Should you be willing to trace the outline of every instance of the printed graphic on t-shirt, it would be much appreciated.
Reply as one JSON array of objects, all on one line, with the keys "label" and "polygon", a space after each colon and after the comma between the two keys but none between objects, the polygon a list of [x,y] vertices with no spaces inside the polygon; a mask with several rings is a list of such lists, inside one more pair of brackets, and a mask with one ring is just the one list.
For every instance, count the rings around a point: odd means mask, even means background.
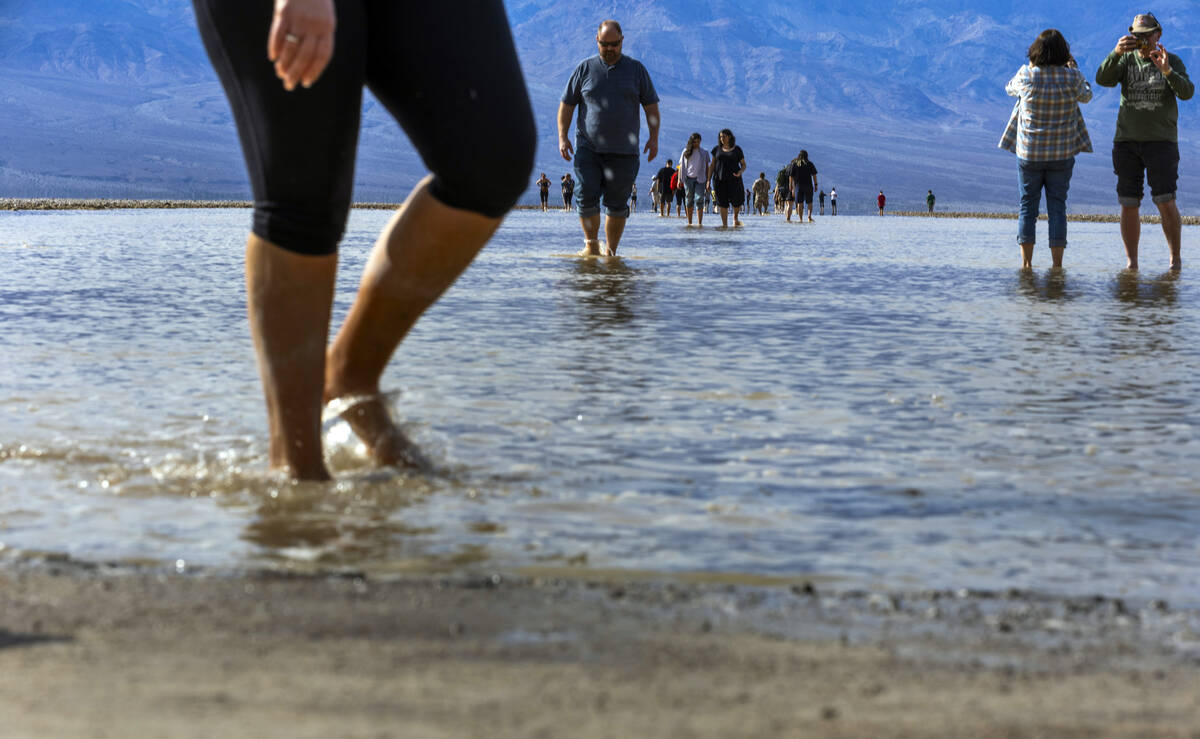
[{"label": "printed graphic on t-shirt", "polygon": [[1137,110],[1155,110],[1164,106],[1164,93],[1167,86],[1166,79],[1158,68],[1152,65],[1127,64],[1123,91],[1126,105]]}]

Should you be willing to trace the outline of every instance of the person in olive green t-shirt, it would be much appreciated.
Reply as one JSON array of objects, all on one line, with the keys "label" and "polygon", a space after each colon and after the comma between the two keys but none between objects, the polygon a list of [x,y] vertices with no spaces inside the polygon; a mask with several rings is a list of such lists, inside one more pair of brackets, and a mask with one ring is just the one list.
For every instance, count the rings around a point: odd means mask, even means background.
[{"label": "person in olive green t-shirt", "polygon": [[1121,86],[1121,98],[1112,157],[1121,212],[1121,234],[1126,253],[1128,269],[1137,270],[1140,233],[1140,205],[1144,194],[1143,173],[1150,186],[1152,198],[1162,217],[1162,228],[1170,250],[1170,269],[1181,270],[1181,219],[1176,203],[1179,153],[1177,127],[1178,111],[1176,99],[1189,100],[1194,92],[1194,86],[1187,76],[1186,67],[1177,55],[1169,53],[1160,43],[1162,28],[1154,16],[1148,13],[1136,15],[1127,35],[1122,36],[1114,49],[1100,65],[1095,78],[1097,84],[1107,87]]}]

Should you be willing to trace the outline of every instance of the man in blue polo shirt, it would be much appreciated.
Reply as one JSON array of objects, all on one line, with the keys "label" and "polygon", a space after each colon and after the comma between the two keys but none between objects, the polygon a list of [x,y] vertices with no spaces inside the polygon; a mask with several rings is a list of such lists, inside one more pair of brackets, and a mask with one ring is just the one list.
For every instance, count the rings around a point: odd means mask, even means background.
[{"label": "man in blue polo shirt", "polygon": [[[569,162],[574,154],[578,209],[586,244],[580,255],[600,255],[599,231],[601,197],[606,213],[604,255],[615,255],[629,212],[628,202],[631,189],[639,168],[639,105],[644,109],[649,133],[644,149],[649,162],[657,155],[659,126],[658,97],[645,67],[638,61],[622,54],[623,35],[619,23],[607,19],[600,26],[596,37],[599,54],[580,63],[568,81],[560,102],[558,124],[560,154]],[[579,111],[574,148],[568,137],[572,117],[577,107]]]}]

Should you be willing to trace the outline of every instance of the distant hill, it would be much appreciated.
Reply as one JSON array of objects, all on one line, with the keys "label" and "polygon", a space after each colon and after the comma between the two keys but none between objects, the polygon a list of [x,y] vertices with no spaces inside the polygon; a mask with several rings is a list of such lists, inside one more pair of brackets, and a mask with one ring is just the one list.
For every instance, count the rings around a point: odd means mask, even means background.
[{"label": "distant hill", "polygon": [[[540,126],[537,169],[557,176],[571,167],[558,156],[553,122],[562,85],[579,60],[595,52],[594,27],[605,16],[620,19],[627,37],[625,51],[646,64],[660,93],[664,118],[661,158],[674,158],[693,129],[713,145],[718,128],[733,128],[754,172],[774,170],[805,147],[821,171],[822,184],[837,186],[845,208],[865,211],[880,188],[898,208],[919,207],[931,187],[946,208],[1012,209],[1015,178],[1012,156],[994,148],[1012,105],[1002,90],[1037,33],[1048,26],[1062,29],[1089,75],[1141,6],[1076,0],[1037,7],[1005,0],[990,2],[835,0],[819,3],[709,0],[508,0],[508,10]],[[247,198],[249,189],[228,109],[196,33],[190,1],[179,0],[3,0],[0,11],[0,196]],[[390,117],[370,98],[366,104],[356,187],[359,200],[400,200],[425,170]],[[1097,86],[1095,100],[1083,109],[1098,152],[1080,157],[1070,195],[1074,210],[1113,208],[1113,182],[1108,152],[1119,94]],[[1197,11],[1194,0],[1168,0],[1153,8],[1166,28],[1165,45],[1192,67],[1198,42],[1187,26]],[[1196,101],[1181,104],[1182,193],[1200,191]],[[656,167],[643,163],[643,180]]]}]

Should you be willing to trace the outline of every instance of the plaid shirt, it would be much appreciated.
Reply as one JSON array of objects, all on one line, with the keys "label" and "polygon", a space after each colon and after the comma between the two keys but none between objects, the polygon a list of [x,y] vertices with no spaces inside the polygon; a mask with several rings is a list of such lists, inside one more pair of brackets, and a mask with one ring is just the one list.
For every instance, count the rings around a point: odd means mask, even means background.
[{"label": "plaid shirt", "polygon": [[998,147],[1015,153],[1019,158],[1031,161],[1050,161],[1066,159],[1080,152],[1092,152],[1092,145],[1078,103],[1091,101],[1092,91],[1086,79],[1077,69],[1064,66],[1037,67],[1025,64],[1006,85],[1008,95],[1019,98],[1014,107],[1007,126]]}]

